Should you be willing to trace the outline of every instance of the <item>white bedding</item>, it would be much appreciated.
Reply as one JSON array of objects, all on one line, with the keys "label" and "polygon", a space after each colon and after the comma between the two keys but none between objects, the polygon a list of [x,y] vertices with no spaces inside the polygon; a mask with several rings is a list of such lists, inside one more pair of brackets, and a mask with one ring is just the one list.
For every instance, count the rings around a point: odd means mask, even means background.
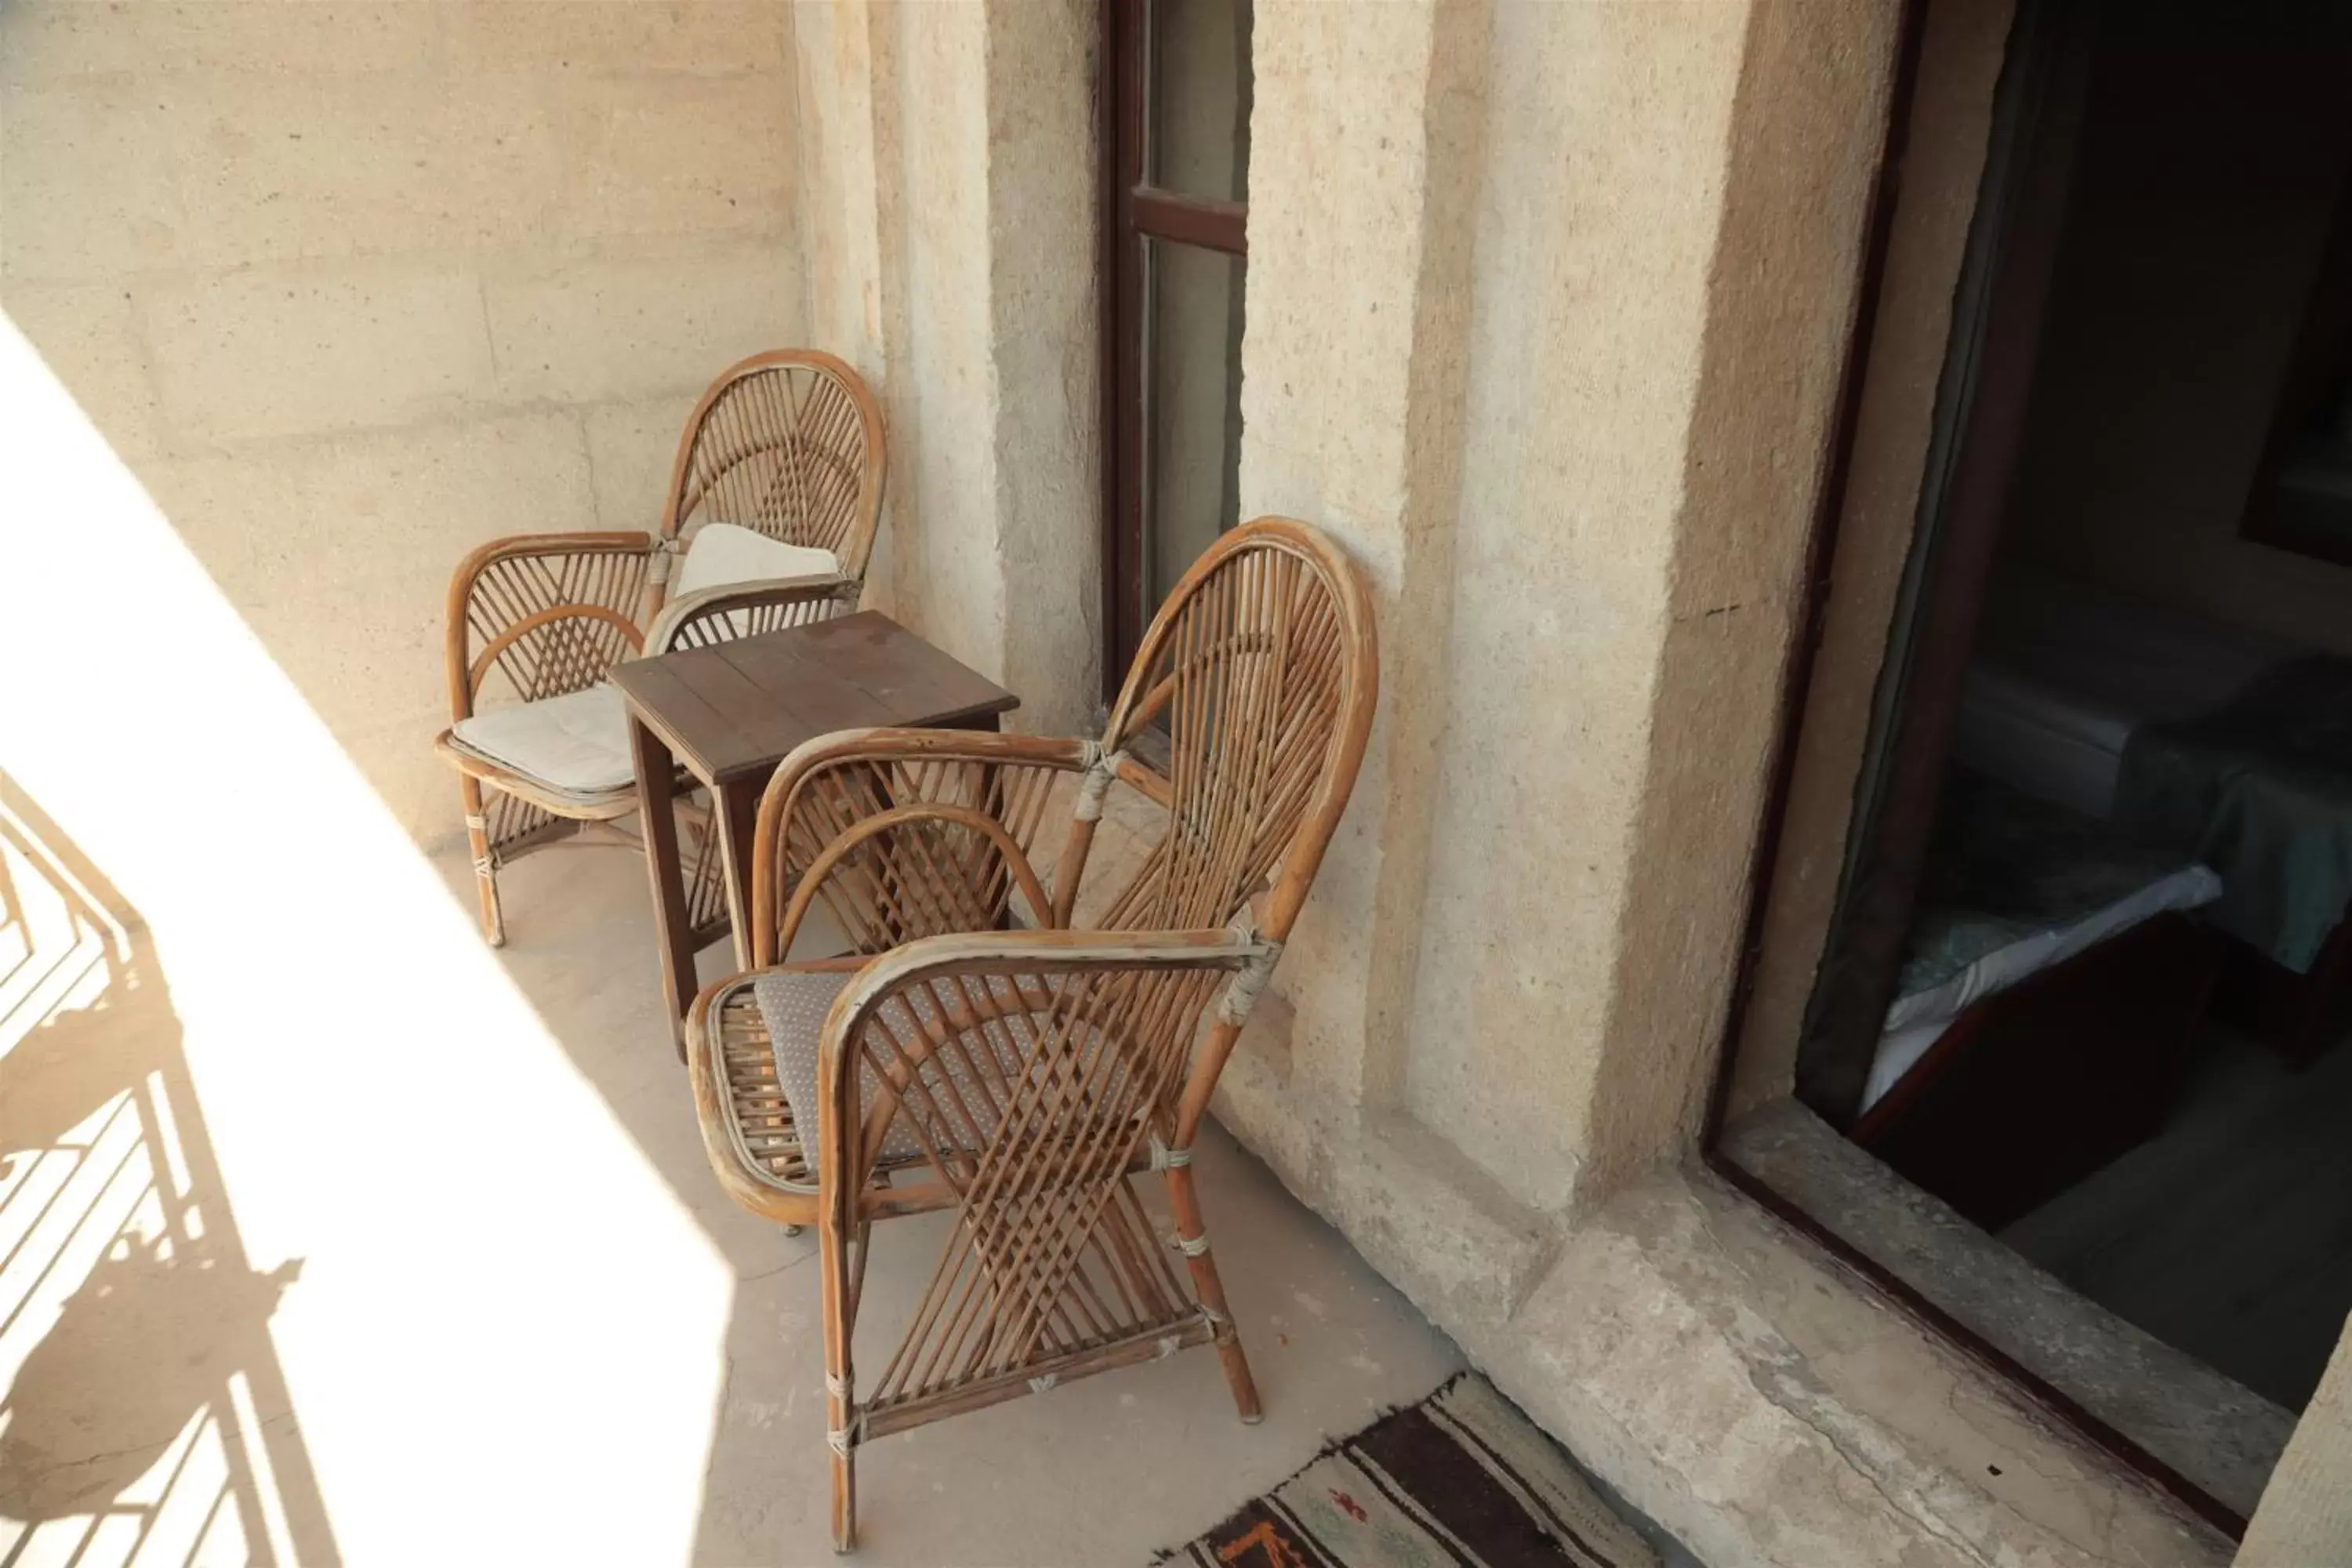
[{"label": "white bedding", "polygon": [[[2264,669],[2309,651],[2292,642],[2206,619],[2039,570],[2011,567],[1990,588],[1955,730],[1953,760],[2034,796],[2100,819],[2111,816],[2125,748],[2137,725],[2188,718],[2226,704]],[[1889,1011],[1862,1100],[1866,1110],[1912,1068],[1964,1009],[2167,910],[2197,909],[2221,896],[2221,878],[2205,866],[2189,866],[2160,879],[2065,927],[2034,932],[1992,952],[1936,986],[1897,998]]]},{"label": "white bedding", "polygon": [[2217,899],[2222,888],[2219,877],[2205,866],[2194,865],[2171,873],[2067,926],[2034,932],[1991,952],[1937,985],[1898,998],[1890,1008],[1864,1092],[1862,1108],[1866,1110],[1910,1070],[1964,1009],[2165,911],[2195,908]]},{"label": "white bedding", "polygon": [[2307,651],[2290,641],[2204,619],[2044,573],[2011,570],[1993,585],[1954,732],[1954,759],[2034,795],[2101,818],[2110,815],[2124,748],[2137,724],[2180,720],[2220,707],[2240,692],[2263,668]]}]

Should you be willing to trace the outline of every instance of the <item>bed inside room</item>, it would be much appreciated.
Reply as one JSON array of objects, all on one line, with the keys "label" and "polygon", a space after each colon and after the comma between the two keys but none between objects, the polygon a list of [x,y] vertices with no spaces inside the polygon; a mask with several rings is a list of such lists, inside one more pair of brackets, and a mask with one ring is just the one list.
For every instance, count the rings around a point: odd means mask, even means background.
[{"label": "bed inside room", "polygon": [[[1995,475],[1977,553],[1922,531],[1909,647],[1890,656],[1864,821],[1800,1065],[1801,1095],[1847,1139],[2098,1303],[2291,1411],[2306,1400],[2352,1306],[2352,122],[2338,85],[2352,69],[2352,16],[2316,7],[2251,19],[2221,5],[2101,8],[2066,108],[2019,154],[2051,198],[2039,233],[2021,222],[2008,246],[2041,246],[2031,350],[2007,384],[1988,370],[1954,428],[1955,468]],[[1893,805],[1906,766],[1926,781]],[[1993,289],[2020,268],[1998,256]]]}]

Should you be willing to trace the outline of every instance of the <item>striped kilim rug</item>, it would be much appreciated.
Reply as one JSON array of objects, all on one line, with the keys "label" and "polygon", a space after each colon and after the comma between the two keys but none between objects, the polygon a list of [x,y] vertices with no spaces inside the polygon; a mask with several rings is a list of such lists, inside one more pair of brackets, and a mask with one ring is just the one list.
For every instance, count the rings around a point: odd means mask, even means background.
[{"label": "striped kilim rug", "polygon": [[1465,1373],[1420,1403],[1395,1412],[1328,1448],[1285,1483],[1247,1503],[1219,1526],[1156,1562],[1212,1568],[1660,1568],[1658,1553],[1596,1494],[1555,1444],[1482,1378]]}]

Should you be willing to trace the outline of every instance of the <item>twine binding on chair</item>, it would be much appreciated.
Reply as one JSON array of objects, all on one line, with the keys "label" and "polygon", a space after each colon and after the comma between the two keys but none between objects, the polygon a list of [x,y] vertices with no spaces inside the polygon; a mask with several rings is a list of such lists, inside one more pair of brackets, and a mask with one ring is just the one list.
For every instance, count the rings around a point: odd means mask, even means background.
[{"label": "twine binding on chair", "polygon": [[1174,1354],[1181,1347],[1181,1339],[1176,1334],[1163,1335],[1157,1341],[1155,1360],[1163,1360]]},{"label": "twine binding on chair", "polygon": [[1107,750],[1099,742],[1087,742],[1086,745],[1087,769],[1079,789],[1073,815],[1080,821],[1094,822],[1100,818],[1108,789],[1125,755],[1124,752]]},{"label": "twine binding on chair", "polygon": [[1218,1021],[1239,1027],[1244,1024],[1255,1002],[1267,983],[1283,952],[1283,943],[1260,935],[1254,914],[1246,909],[1228,928],[1254,945],[1248,959],[1236,973],[1218,1007]]},{"label": "twine binding on chair", "polygon": [[1192,1163],[1193,1152],[1190,1147],[1179,1149],[1170,1148],[1155,1129],[1149,1134],[1150,1170],[1158,1173],[1188,1166]]},{"label": "twine binding on chair", "polygon": [[1028,1386],[1033,1394],[1044,1394],[1049,1392],[1057,1384],[1057,1375],[1050,1373],[1028,1380]]},{"label": "twine binding on chair", "polygon": [[672,559],[682,555],[686,547],[683,541],[674,538],[656,539],[650,560],[648,576],[650,584],[656,587],[666,585],[670,575]]},{"label": "twine binding on chair", "polygon": [[866,1440],[866,1413],[858,1409],[850,1415],[847,1425],[842,1427],[828,1428],[826,1432],[827,1446],[837,1455],[845,1458],[848,1458],[852,1447]]},{"label": "twine binding on chair", "polygon": [[[846,1459],[854,1443],[862,1440],[866,1415],[861,1411],[853,1411],[848,1426],[839,1428],[828,1428],[826,1435],[827,1445],[836,1454]],[[824,1376],[827,1394],[846,1404],[852,1399],[849,1381],[827,1371]]]},{"label": "twine binding on chair", "polygon": [[1202,1257],[1211,1249],[1209,1240],[1204,1232],[1201,1236],[1188,1238],[1180,1233],[1171,1235],[1170,1243],[1188,1258]]}]

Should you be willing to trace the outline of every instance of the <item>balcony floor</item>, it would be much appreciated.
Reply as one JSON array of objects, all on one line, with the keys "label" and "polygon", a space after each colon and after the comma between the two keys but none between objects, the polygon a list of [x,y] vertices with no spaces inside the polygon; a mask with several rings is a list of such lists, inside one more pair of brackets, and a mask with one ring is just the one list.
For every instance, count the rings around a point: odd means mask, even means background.
[{"label": "balcony floor", "polygon": [[[231,1524],[300,1561],[414,1561],[420,1531],[439,1538],[443,1562],[505,1560],[533,1513],[570,1561],[596,1561],[597,1515],[610,1522],[613,1561],[794,1564],[829,1561],[817,1280],[812,1244],[733,1209],[709,1174],[661,1012],[642,861],[625,850],[542,853],[506,875],[510,944],[488,964],[462,954],[447,924],[473,901],[462,857],[434,860],[457,908],[419,910],[451,969],[509,980],[561,1051],[533,1046],[521,1080],[489,1030],[373,1065],[383,1095],[331,1091],[351,1143],[409,1164],[383,1204],[313,1163],[307,1191],[286,1109],[257,1110],[267,1039],[215,1046],[200,966],[167,931],[129,941],[138,975],[35,1026],[4,1057],[17,1122],[52,1098],[58,1112],[8,1141],[16,1172],[98,1168],[105,1133],[84,1107],[135,1104],[142,1084],[187,1076],[194,1092],[172,1101],[180,1124],[139,1163],[168,1209],[176,1186],[198,1220],[114,1220],[93,1173],[89,1221],[47,1252],[41,1283],[19,1290],[9,1422],[0,1438],[0,1552],[20,1563],[135,1561],[134,1532],[163,1536],[204,1442],[218,1449],[213,1518],[172,1562],[243,1561]],[[1385,1406],[1418,1398],[1462,1364],[1458,1351],[1219,1130],[1197,1163],[1213,1237],[1267,1410],[1262,1426],[1238,1424],[1213,1355],[1202,1349],[876,1442],[859,1457],[864,1564],[1138,1563],[1209,1525]],[[468,1052],[494,1077],[563,1101],[568,1134],[495,1151]],[[866,1289],[873,1302],[912,1290],[936,1255],[921,1221],[884,1227]],[[634,1165],[635,1201],[602,1232],[592,1201],[565,1191],[567,1161]],[[159,1394],[152,1358],[127,1352],[126,1336],[232,1375]],[[552,1351],[530,1325],[580,1336],[580,1349]],[[533,1169],[547,1173],[545,1196],[512,1190]],[[0,1223],[22,1191],[0,1181]],[[703,955],[707,976],[728,963],[724,945]]]}]

